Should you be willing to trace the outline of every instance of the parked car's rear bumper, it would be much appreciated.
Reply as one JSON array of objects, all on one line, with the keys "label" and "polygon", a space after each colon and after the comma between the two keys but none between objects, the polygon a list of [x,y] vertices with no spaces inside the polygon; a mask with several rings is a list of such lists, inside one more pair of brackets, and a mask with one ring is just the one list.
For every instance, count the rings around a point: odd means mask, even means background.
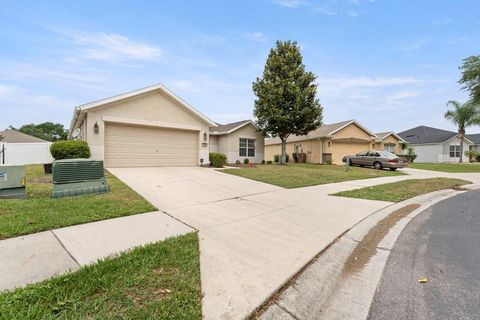
[{"label": "parked car's rear bumper", "polygon": [[382,163],[382,165],[384,168],[404,168],[405,166],[405,164],[403,163],[399,163],[386,162]]}]

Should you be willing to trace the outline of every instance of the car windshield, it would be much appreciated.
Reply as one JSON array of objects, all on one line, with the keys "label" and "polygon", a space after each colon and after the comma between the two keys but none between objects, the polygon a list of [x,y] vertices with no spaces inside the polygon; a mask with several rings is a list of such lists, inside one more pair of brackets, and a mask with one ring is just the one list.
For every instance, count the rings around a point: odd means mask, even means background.
[{"label": "car windshield", "polygon": [[394,154],[390,152],[384,151],[380,153],[382,154],[382,155],[389,158],[395,158],[398,157]]},{"label": "car windshield", "polygon": [[365,155],[369,152],[367,151],[363,151],[365,152],[361,152],[356,155],[357,156],[367,156]]}]

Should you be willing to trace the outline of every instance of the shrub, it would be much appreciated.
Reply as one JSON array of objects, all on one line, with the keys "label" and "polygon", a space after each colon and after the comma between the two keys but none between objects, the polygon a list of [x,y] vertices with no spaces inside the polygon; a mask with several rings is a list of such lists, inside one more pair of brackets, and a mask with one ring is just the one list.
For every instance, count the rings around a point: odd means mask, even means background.
[{"label": "shrub", "polygon": [[472,149],[464,152],[466,157],[468,157],[470,162],[475,162],[480,154],[477,150],[473,149]]},{"label": "shrub", "polygon": [[243,162],[245,165],[249,164],[249,159],[247,158],[245,158]]},{"label": "shrub", "polygon": [[66,159],[90,158],[91,153],[88,145],[86,141],[74,140],[69,140],[67,141],[59,141],[55,142],[51,145],[50,150],[52,157],[57,160]]},{"label": "shrub", "polygon": [[266,164],[272,164],[272,162],[273,161],[270,160],[266,161]]},{"label": "shrub", "polygon": [[262,165],[265,164],[265,160],[262,160],[261,164],[262,162]]},{"label": "shrub", "polygon": [[224,166],[227,162],[227,158],[225,154],[221,153],[209,153],[209,160],[211,165],[215,167],[220,168]]},{"label": "shrub", "polygon": [[237,159],[235,163],[235,164],[240,165],[241,163],[241,161]]},{"label": "shrub", "polygon": [[[274,154],[274,162],[277,163],[279,162],[281,154],[280,156],[280,154],[276,154],[275,156]],[[289,156],[290,155],[286,154],[286,161],[288,164],[289,160]]]},{"label": "shrub", "polygon": [[413,147],[409,146],[406,148],[407,152],[403,157],[405,158],[408,163],[413,163],[417,156],[415,152]]}]

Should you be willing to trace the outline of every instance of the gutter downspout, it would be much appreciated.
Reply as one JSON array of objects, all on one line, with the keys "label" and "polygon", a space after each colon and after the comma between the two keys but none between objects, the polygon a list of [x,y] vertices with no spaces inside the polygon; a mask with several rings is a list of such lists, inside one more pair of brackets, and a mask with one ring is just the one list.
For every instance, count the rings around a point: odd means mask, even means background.
[{"label": "gutter downspout", "polygon": [[323,164],[323,141],[320,137],[319,139],[320,147],[320,164]]}]

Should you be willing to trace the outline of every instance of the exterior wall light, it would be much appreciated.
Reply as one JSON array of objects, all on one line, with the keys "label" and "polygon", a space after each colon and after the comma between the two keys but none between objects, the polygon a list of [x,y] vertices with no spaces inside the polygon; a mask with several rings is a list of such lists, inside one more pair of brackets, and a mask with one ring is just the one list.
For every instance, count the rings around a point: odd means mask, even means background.
[{"label": "exterior wall light", "polygon": [[207,134],[208,133],[204,132],[203,137],[203,141],[207,141]]},{"label": "exterior wall light", "polygon": [[94,127],[94,133],[97,134],[99,133],[99,126],[97,122],[95,122]]}]

